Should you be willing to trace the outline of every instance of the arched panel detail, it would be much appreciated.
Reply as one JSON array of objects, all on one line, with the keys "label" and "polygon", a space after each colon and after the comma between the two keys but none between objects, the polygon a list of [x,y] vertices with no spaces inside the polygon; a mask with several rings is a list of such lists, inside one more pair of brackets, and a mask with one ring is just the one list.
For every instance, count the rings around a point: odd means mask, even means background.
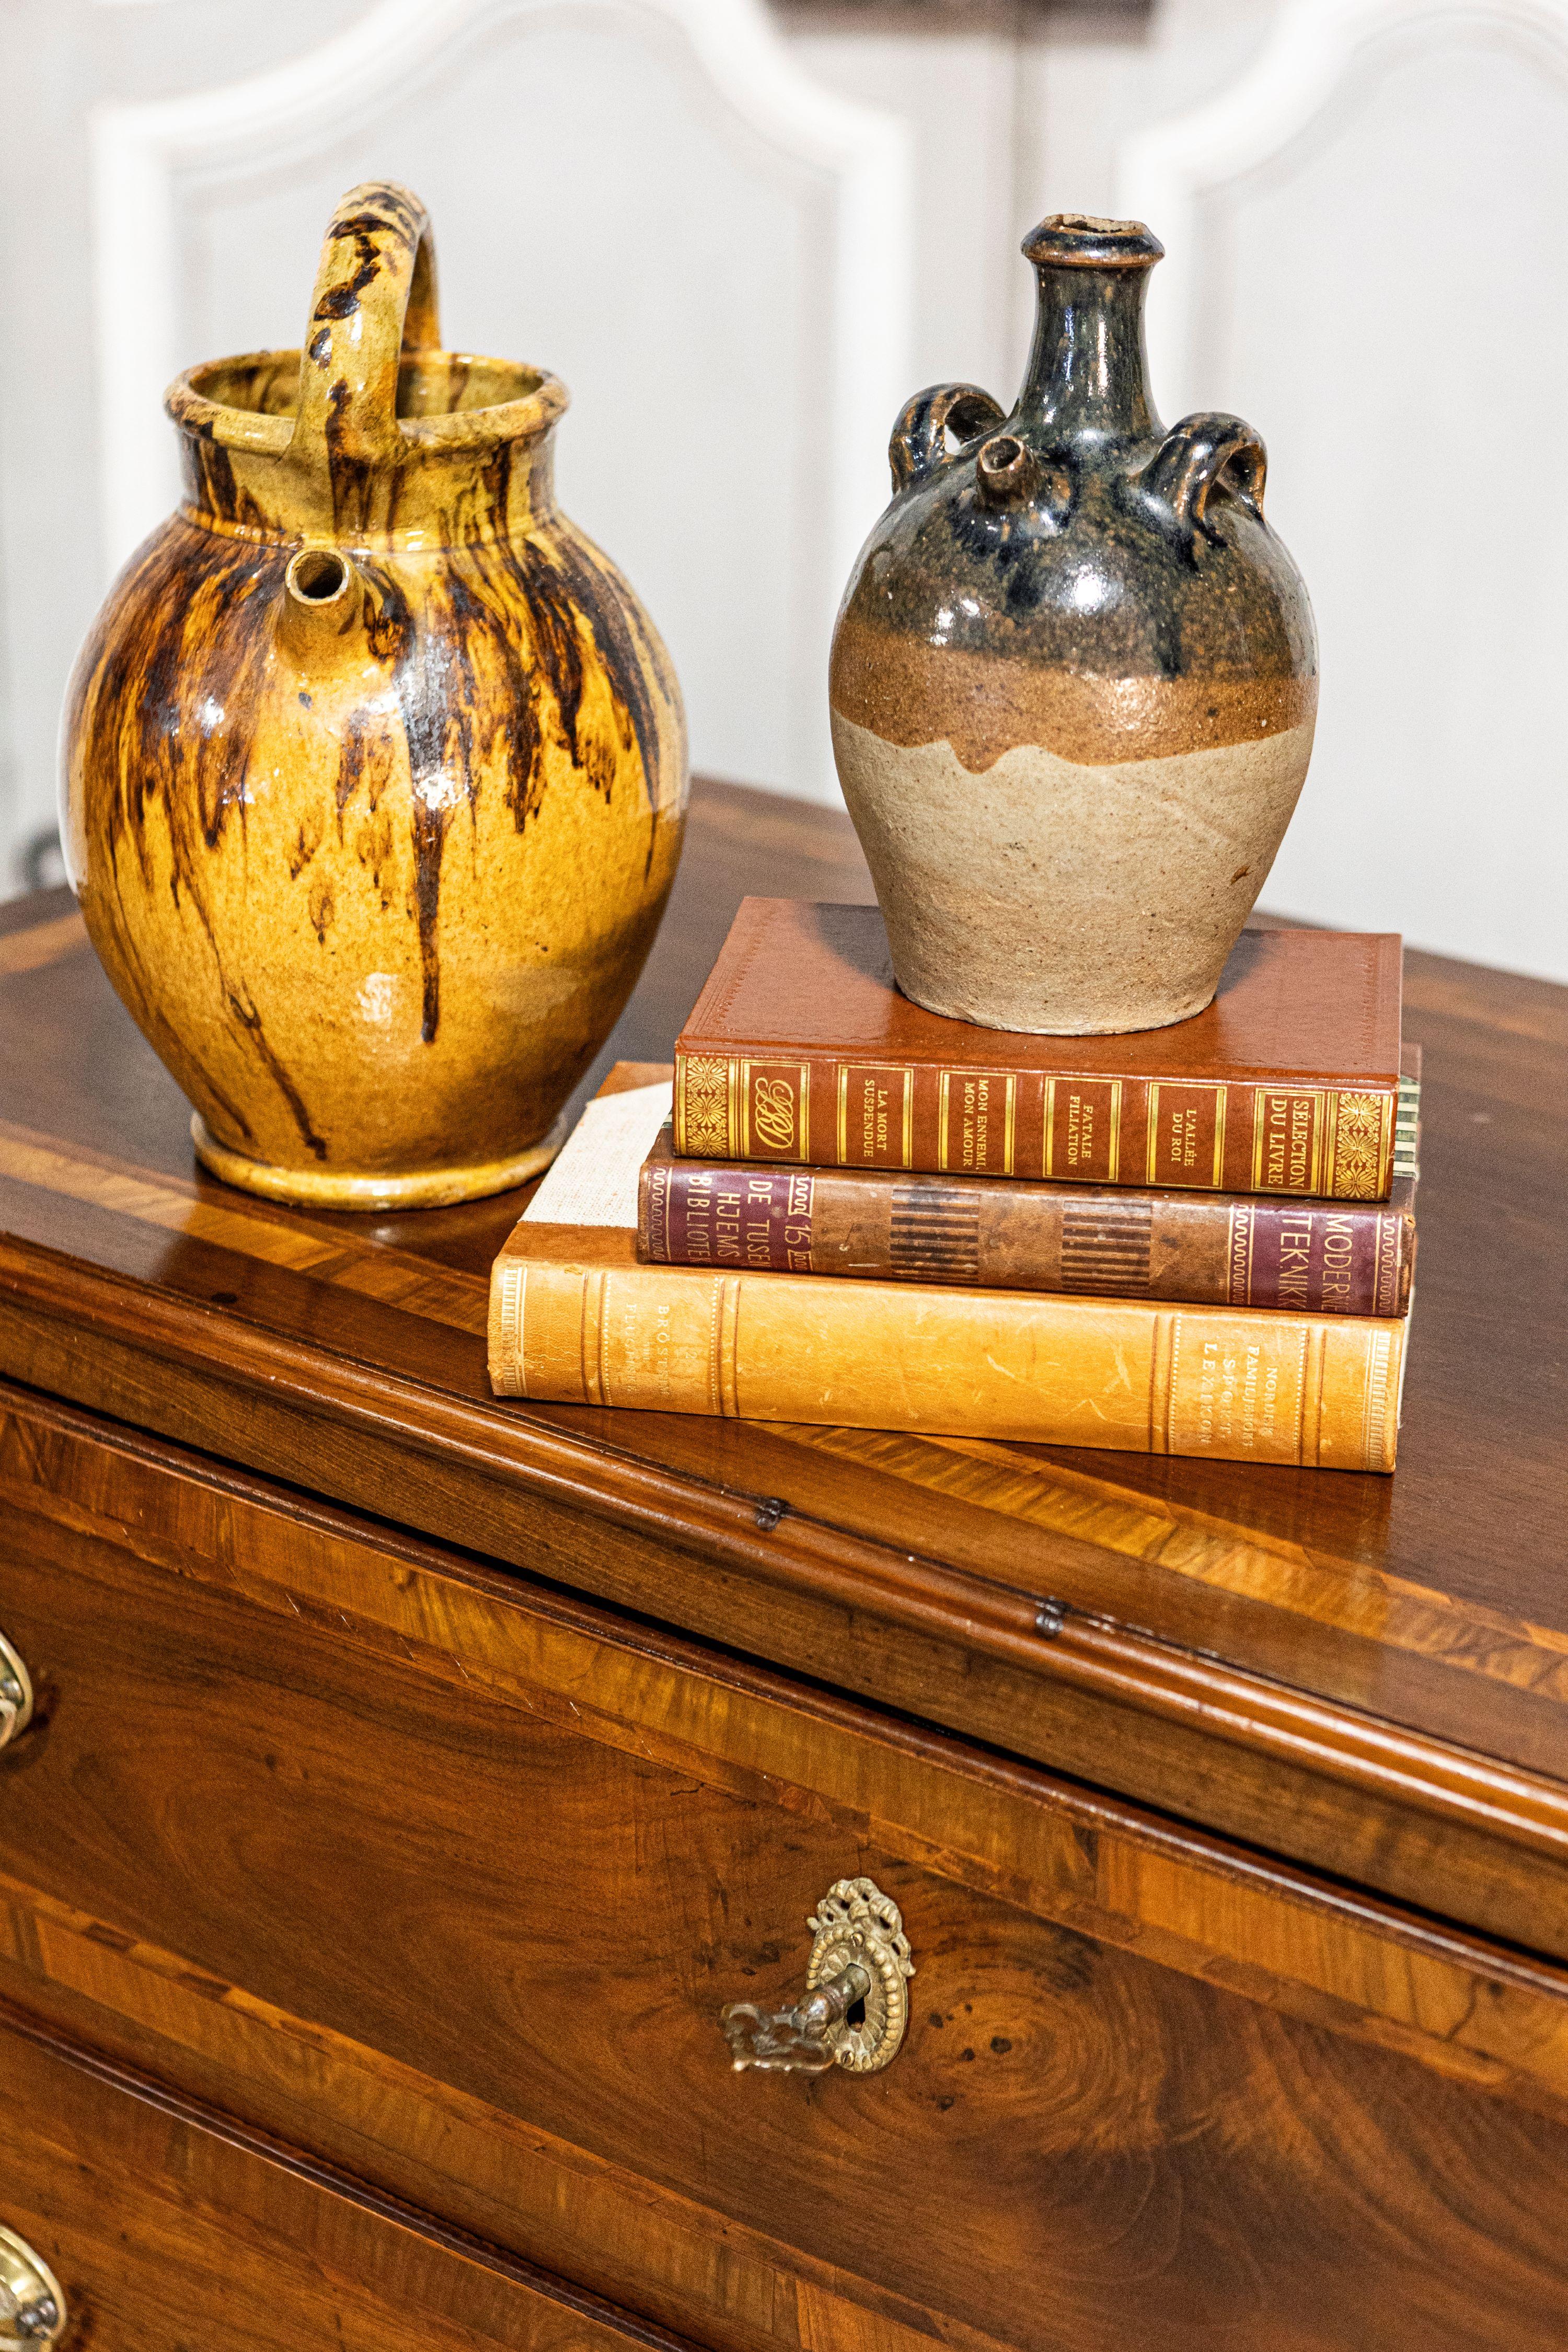
[{"label": "arched panel detail", "polygon": [[[536,36],[552,58],[599,41],[631,58],[645,52],[661,90],[683,89],[728,173],[687,243],[678,226],[666,243],[672,291],[689,315],[702,255],[725,250],[725,186],[762,192],[794,258],[759,250],[753,268],[763,284],[775,266],[793,305],[782,346],[803,354],[799,378],[742,361],[732,382],[688,367],[678,341],[628,350],[626,369],[647,368],[667,404],[677,373],[690,390],[685,418],[711,415],[735,466],[738,419],[766,383],[752,464],[721,491],[734,510],[730,538],[720,530],[713,478],[692,480],[692,508],[681,508],[679,487],[702,462],[687,431],[679,471],[643,499],[633,483],[630,542],[601,518],[607,551],[641,570],[656,610],[671,608],[691,679],[694,756],[746,779],[835,798],[823,682],[833,611],[859,545],[887,498],[886,437],[909,385],[913,270],[912,140],[906,122],[820,86],[804,67],[760,0],[381,0],[317,48],[248,79],[171,100],[102,107],[93,118],[94,320],[98,358],[103,545],[112,571],[169,510],[177,493],[173,438],[160,404],[177,369],[216,353],[193,348],[192,289],[182,274],[194,226],[209,207],[280,187],[292,160],[302,176],[320,176],[338,150],[375,143],[379,124],[404,121],[428,89],[470,89],[479,140],[513,139],[540,85],[484,81],[478,48]],[[558,256],[589,230],[543,182],[531,188],[519,161],[518,255],[550,238]],[[688,552],[673,599],[656,575],[699,504],[706,536]],[[585,425],[573,416],[562,453],[581,479]],[[437,208],[436,240],[459,253],[463,228]],[[605,358],[574,389],[605,404]],[[624,382],[619,391],[623,461],[637,419]],[[372,168],[403,177],[395,138]],[[472,331],[448,300],[447,331],[467,345]],[[645,460],[650,470],[671,462],[650,433]],[[298,340],[274,320],[252,341]],[[561,367],[559,352],[527,350],[518,354]],[[748,716],[743,670],[762,690]],[[645,247],[638,289],[656,284]],[[587,104],[579,68],[570,103]],[[730,251],[731,274],[751,264]],[[312,256],[300,255],[302,291]]]},{"label": "arched panel detail", "polygon": [[1288,0],[1270,38],[1241,78],[1205,104],[1128,139],[1117,152],[1117,211],[1150,222],[1167,247],[1167,257],[1151,283],[1148,331],[1154,384],[1163,408],[1173,416],[1199,404],[1205,394],[1197,382],[1195,343],[1203,245],[1202,206],[1205,197],[1268,163],[1311,126],[1355,71],[1363,52],[1409,33],[1476,34],[1532,49],[1568,79],[1568,0]]},{"label": "arched panel detail", "polygon": [[1154,391],[1165,414],[1217,406],[1246,414],[1269,444],[1269,515],[1304,571],[1318,616],[1322,675],[1316,751],[1300,805],[1266,888],[1266,905],[1352,929],[1400,929],[1416,945],[1568,981],[1559,885],[1568,849],[1568,782],[1557,688],[1568,603],[1562,562],[1568,503],[1554,464],[1559,385],[1568,356],[1568,263],[1555,228],[1568,205],[1568,0],[1289,0],[1248,70],[1201,108],[1129,138],[1118,154],[1118,205],[1151,222],[1168,249],[1151,288],[1149,330]]}]

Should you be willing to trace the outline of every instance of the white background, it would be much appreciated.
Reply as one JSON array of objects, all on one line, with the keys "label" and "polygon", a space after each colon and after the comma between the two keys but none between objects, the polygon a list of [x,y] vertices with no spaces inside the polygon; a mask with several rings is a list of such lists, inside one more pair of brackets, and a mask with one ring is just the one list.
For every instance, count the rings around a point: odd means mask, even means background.
[{"label": "white background", "polygon": [[1319,618],[1323,677],[1319,746],[1302,803],[1265,895],[1269,908],[1568,981],[1567,481],[1559,421],[1568,345],[1568,0],[1159,0],[1151,9],[773,8],[757,0],[396,0],[402,66],[362,0],[9,0],[0,17],[7,128],[0,166],[0,888],[20,887],[22,848],[53,823],[55,729],[68,663],[128,539],[171,503],[170,435],[152,388],[192,360],[298,339],[321,227],[341,190],[373,173],[408,180],[434,215],[447,342],[552,366],[574,394],[558,440],[563,501],[631,574],[667,635],[688,692],[696,765],[762,786],[836,799],[823,714],[826,641],[850,552],[885,495],[881,446],[902,395],[933,380],[973,379],[1010,400],[1026,338],[1032,284],[1017,240],[1047,211],[1112,212],[1142,193],[1173,254],[1153,331],[1157,404],[1237,410],[1260,428],[1271,452],[1268,512],[1305,570]]}]

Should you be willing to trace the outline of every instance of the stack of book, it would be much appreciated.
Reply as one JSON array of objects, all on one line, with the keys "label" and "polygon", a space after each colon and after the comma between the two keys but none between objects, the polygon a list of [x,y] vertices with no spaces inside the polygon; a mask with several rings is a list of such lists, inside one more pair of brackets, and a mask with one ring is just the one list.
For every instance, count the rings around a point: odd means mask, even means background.
[{"label": "stack of book", "polygon": [[897,992],[878,908],[749,898],[678,1044],[673,1087],[637,1085],[596,1100],[497,1261],[491,1296],[490,1366],[498,1393],[646,1408],[1375,1471],[1394,1468],[1414,1258],[1418,1057],[1402,1051],[1398,937],[1279,929],[1245,932],[1206,1012],[1165,1031],[1077,1039],[984,1030],[922,1011]]}]

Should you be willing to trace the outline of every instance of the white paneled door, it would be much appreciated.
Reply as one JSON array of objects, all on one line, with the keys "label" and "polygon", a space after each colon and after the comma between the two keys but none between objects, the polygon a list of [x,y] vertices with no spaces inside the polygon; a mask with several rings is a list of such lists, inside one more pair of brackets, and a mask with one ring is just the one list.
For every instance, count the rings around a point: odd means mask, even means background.
[{"label": "white paneled door", "polygon": [[1568,479],[1556,457],[1568,345],[1568,0],[1294,0],[1249,69],[1208,104],[1130,139],[1121,153],[1118,201],[1157,220],[1171,249],[1151,292],[1151,355],[1170,408],[1233,408],[1260,425],[1270,450],[1268,512],[1307,574],[1319,623],[1323,676],[1318,739],[1308,786],[1268,887],[1270,905],[1344,928],[1391,928],[1447,952],[1568,980],[1568,736],[1563,719],[1568,634]]},{"label": "white paneled door", "polygon": [[174,495],[163,384],[192,360],[298,339],[321,227],[339,192],[363,176],[405,178],[434,212],[447,341],[550,366],[574,395],[558,439],[563,502],[628,572],[664,630],[686,685],[698,764],[763,786],[835,798],[825,710],[826,638],[852,555],[886,499],[885,438],[903,397],[929,377],[976,378],[1012,396],[1030,293],[1016,240],[1047,210],[1139,213],[1168,245],[1151,302],[1155,394],[1166,415],[1205,405],[1247,415],[1270,446],[1269,513],[1305,570],[1321,625],[1323,677],[1319,751],[1266,903],[1319,922],[1402,929],[1416,942],[1568,980],[1568,754],[1557,716],[1568,614],[1568,502],[1555,431],[1568,310],[1568,0],[1090,0],[1072,8],[791,0],[8,0],[0,13],[0,84],[10,97],[0,168],[0,889],[17,887],[20,847],[52,824],[54,735],[68,665],[111,570]]},{"label": "white paneled door", "polygon": [[[11,316],[61,378],[46,461],[33,418],[17,415],[0,464],[14,492],[0,518],[5,565],[6,772],[0,804],[0,851],[15,882],[20,844],[51,820],[54,727],[71,654],[110,576],[177,496],[174,440],[161,396],[177,369],[223,352],[299,343],[322,229],[341,192],[369,176],[404,179],[425,198],[436,224],[445,337],[454,347],[538,362],[566,380],[574,403],[557,437],[562,503],[628,572],[668,639],[688,697],[694,763],[713,772],[813,797],[836,798],[824,695],[828,640],[843,578],[887,494],[886,436],[910,386],[914,215],[910,131],[900,115],[858,101],[812,76],[762,0],[386,0],[351,8],[280,9],[274,55],[252,25],[226,48],[218,25],[240,26],[239,0],[61,0],[54,12],[17,0],[0,33],[19,90],[47,91],[64,133],[0,164],[11,244],[43,241]],[[43,544],[58,554],[62,499],[69,513],[68,563],[28,586]],[[225,74],[227,47],[250,69]]]},{"label": "white paneled door", "polygon": [[121,559],[173,501],[173,456],[156,403],[168,376],[194,355],[299,342],[320,231],[342,189],[371,176],[405,180],[425,198],[436,226],[446,341],[454,347],[532,360],[565,378],[574,402],[558,436],[562,502],[628,572],[668,640],[689,699],[695,763],[735,778],[820,796],[834,792],[822,687],[836,597],[882,493],[887,423],[907,389],[911,187],[903,125],[816,84],[797,63],[759,0],[382,0],[327,43],[251,79],[167,101],[101,108],[93,127],[103,508],[110,556]]}]

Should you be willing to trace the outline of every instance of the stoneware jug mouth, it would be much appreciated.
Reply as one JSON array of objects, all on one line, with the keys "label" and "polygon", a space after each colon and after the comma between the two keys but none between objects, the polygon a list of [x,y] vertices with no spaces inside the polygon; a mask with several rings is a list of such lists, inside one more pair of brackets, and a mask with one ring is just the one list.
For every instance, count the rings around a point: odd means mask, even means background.
[{"label": "stoneware jug mouth", "polygon": [[[404,354],[397,369],[396,424],[406,454],[479,452],[508,443],[542,438],[566,411],[571,396],[559,377],[529,363],[429,348]],[[259,455],[285,456],[292,443],[299,409],[301,355],[297,349],[237,354],[201,363],[177,376],[165,395],[165,410],[178,428],[195,439]]]},{"label": "stoneware jug mouth", "polygon": [[1037,266],[1103,269],[1146,270],[1163,257],[1165,247],[1141,221],[1109,219],[1071,213],[1049,216],[1032,231],[1021,246],[1024,256]]}]

